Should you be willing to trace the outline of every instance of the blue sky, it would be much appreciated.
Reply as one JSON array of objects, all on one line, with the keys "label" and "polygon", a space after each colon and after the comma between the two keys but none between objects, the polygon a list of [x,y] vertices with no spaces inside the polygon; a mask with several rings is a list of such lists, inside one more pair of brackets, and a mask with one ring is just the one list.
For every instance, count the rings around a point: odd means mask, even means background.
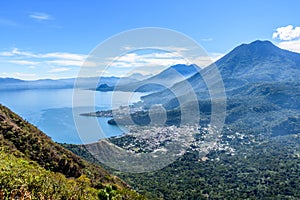
[{"label": "blue sky", "polygon": [[[145,27],[159,27],[171,29],[182,33],[190,37],[205,48],[214,61],[241,43],[248,43],[258,39],[271,41],[283,48],[300,52],[300,14],[299,10],[300,2],[296,0],[279,1],[263,0],[242,1],[238,0],[199,0],[175,1],[167,0],[163,1],[153,0],[149,1],[143,0],[118,1],[114,0],[110,1],[82,0],[72,1],[46,0],[42,1],[38,0],[2,0],[0,4],[0,77],[12,77],[24,79],[56,78],[73,77],[77,76],[80,66],[89,53],[100,43],[114,35],[127,30]],[[140,56],[137,54],[132,54],[131,56]],[[164,64],[172,64],[171,61]]]}]

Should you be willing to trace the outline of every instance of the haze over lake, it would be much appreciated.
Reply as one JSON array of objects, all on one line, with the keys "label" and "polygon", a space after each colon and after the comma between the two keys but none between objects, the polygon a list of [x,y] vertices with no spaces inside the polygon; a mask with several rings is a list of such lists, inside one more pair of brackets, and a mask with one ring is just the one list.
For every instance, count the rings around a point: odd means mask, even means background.
[{"label": "haze over lake", "polygon": [[[89,90],[82,90],[78,91],[82,97],[79,101],[79,105],[73,109],[72,108],[73,89],[54,89],[48,90],[44,89],[42,90],[27,90],[5,91],[0,91],[0,103],[10,108],[15,112],[20,115],[28,121],[36,126],[57,142],[63,143],[82,144],[80,143],[94,142],[104,137],[109,137],[119,135],[123,133],[123,131],[117,127],[107,124],[108,118],[97,118],[99,124],[101,129],[90,122],[96,119],[79,115],[80,113],[91,112],[95,110],[105,110],[113,108],[111,103],[113,92],[96,92]],[[73,111],[78,123],[79,123],[85,127],[87,135],[78,135],[73,117]],[[130,100],[131,103],[139,101],[141,96],[145,93],[135,93]],[[95,94],[95,106],[88,104],[85,98]],[[127,98],[121,99],[121,97],[115,105],[128,105]],[[117,92],[125,96],[131,95],[130,93],[122,92]]]}]

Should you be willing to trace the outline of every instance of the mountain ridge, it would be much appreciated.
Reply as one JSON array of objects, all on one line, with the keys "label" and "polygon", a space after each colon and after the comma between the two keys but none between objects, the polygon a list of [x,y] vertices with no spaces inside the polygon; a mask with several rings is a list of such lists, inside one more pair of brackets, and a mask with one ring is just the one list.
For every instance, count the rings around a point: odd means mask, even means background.
[{"label": "mountain ridge", "polygon": [[[248,44],[242,44],[235,48],[227,54],[212,64],[200,70],[200,72],[193,75],[187,79],[180,82],[175,83],[169,90],[165,90],[150,94],[142,97],[142,100],[147,104],[157,103],[159,102],[165,104],[172,99],[164,98],[172,94],[170,91],[176,91],[178,93],[183,95],[187,93],[185,86],[188,82],[192,87],[194,92],[201,98],[209,98],[209,93],[202,75],[208,74],[216,67],[221,75],[227,95],[230,95],[229,91],[240,87],[250,83],[271,82],[277,82],[300,81],[299,73],[300,75],[300,54],[286,50],[281,49],[273,44],[269,41],[262,41],[258,40]],[[212,74],[210,79],[214,79],[214,74]],[[156,102],[152,99],[157,99],[157,102]]]},{"label": "mountain ridge", "polygon": [[[215,63],[224,79],[231,77],[232,78],[243,78],[250,82],[259,81],[279,81],[284,80],[289,76],[282,76],[282,74],[292,75],[292,78],[299,79],[297,75],[292,74],[289,72],[285,73],[285,69],[295,69],[299,72],[300,60],[300,54],[279,48],[269,41],[262,41],[258,40],[248,44],[243,44],[235,48]],[[262,73],[273,75],[274,76],[268,76],[266,75],[260,79],[258,78],[255,79],[250,76],[255,76],[255,70],[258,75]],[[271,71],[276,70],[278,71]]]}]

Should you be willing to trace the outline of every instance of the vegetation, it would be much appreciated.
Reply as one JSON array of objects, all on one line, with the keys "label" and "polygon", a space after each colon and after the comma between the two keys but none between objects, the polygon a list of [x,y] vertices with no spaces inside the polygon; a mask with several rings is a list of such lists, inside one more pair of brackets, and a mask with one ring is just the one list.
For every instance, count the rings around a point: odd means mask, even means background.
[{"label": "vegetation", "polygon": [[[138,191],[146,196],[150,199],[224,199],[228,198],[233,199],[300,199],[300,181],[299,177],[300,171],[300,137],[297,135],[288,135],[265,140],[260,140],[256,137],[257,142],[253,143],[249,143],[249,138],[244,141],[228,139],[227,142],[231,143],[236,150],[234,153],[229,153],[223,150],[216,150],[209,153],[206,161],[201,160],[197,151],[190,150],[183,156],[175,162],[164,168],[155,172],[136,174],[115,171],[113,172],[124,179]],[[117,142],[118,137],[111,141]],[[74,145],[72,150],[76,149],[76,145]],[[125,142],[123,137],[122,142]]]},{"label": "vegetation", "polygon": [[205,161],[200,161],[197,152],[191,152],[186,154],[176,162],[157,172],[140,174],[120,174],[121,177],[140,191],[150,197],[168,199],[222,199],[226,198],[235,199],[300,199],[300,181],[299,177],[300,171],[299,148],[299,137],[297,138],[281,139],[285,141],[276,140],[266,143],[249,147],[240,148],[235,155],[227,154],[221,151],[217,151],[211,152],[208,156],[209,160]]},{"label": "vegetation", "polygon": [[11,155],[1,150],[0,155],[0,195],[2,195],[0,199],[11,197],[15,198],[20,197],[31,199],[97,199],[97,193],[101,193],[91,186],[90,181],[84,174],[79,177],[67,179],[63,174],[59,173],[55,173],[45,169],[40,166],[35,162],[31,161]]},{"label": "vegetation", "polygon": [[[237,135],[232,135],[225,130],[222,134],[222,140],[235,150],[232,154],[222,150],[213,150],[207,156],[208,160],[202,161],[197,152],[192,149],[174,163],[157,172],[138,174],[131,174],[114,171],[116,174],[132,186],[139,192],[151,199],[248,199],[300,199],[300,124],[299,106],[300,98],[300,83],[294,82],[254,83],[245,85],[239,88],[228,91],[226,120],[224,124]],[[210,101],[200,100],[199,105],[202,116],[200,126],[209,124],[210,106]],[[128,146],[133,143],[134,138],[127,136],[110,138],[109,140],[120,147]],[[167,110],[167,125],[180,123],[180,110]],[[137,122],[144,122],[147,117],[147,112],[140,112],[130,116]],[[230,136],[237,136],[238,133],[243,135],[244,139]],[[79,153],[78,155],[86,155]]]},{"label": "vegetation", "polygon": [[27,122],[5,107],[0,105],[0,199],[106,199],[143,199],[143,197],[131,190],[127,184],[117,177],[110,174],[101,167],[91,164],[59,145],[55,143],[47,136],[35,127]]}]

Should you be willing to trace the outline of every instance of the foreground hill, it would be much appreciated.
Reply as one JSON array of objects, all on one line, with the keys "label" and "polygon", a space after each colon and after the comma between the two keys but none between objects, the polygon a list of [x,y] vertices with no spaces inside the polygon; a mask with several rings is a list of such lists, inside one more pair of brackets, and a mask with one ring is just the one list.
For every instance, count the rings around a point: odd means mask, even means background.
[{"label": "foreground hill", "polygon": [[91,164],[55,143],[47,136],[35,127],[27,122],[4,106],[0,105],[0,198],[12,196],[18,197],[27,195],[32,197],[32,199],[39,199],[43,198],[48,199],[103,199],[103,195],[119,196],[122,199],[141,198],[127,187],[129,186],[117,177],[110,174],[102,168]]}]

